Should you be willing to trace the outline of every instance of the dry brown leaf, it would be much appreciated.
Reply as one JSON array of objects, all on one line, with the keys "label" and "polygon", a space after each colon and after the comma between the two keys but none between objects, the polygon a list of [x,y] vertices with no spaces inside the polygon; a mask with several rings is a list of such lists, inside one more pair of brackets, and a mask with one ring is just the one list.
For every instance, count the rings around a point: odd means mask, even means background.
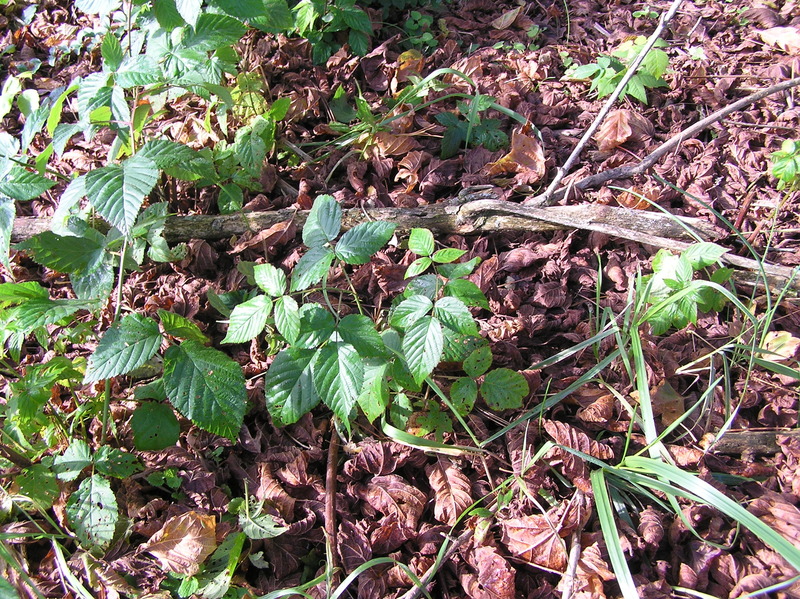
[{"label": "dry brown leaf", "polygon": [[671,385],[668,381],[664,380],[654,388],[650,390],[652,407],[654,414],[661,416],[662,424],[669,426],[685,414],[684,398]]},{"label": "dry brown leaf", "polygon": [[763,349],[773,353],[764,355],[767,359],[775,361],[786,361],[792,359],[796,353],[800,344],[800,340],[787,331],[769,331],[765,337],[763,345]]},{"label": "dry brown leaf", "polygon": [[501,521],[502,533],[502,541],[513,555],[531,563],[559,572],[563,572],[567,563],[567,552],[565,542],[561,537],[557,528],[559,522],[546,515],[530,515]]},{"label": "dry brown leaf", "polygon": [[467,561],[477,574],[465,572],[461,575],[462,586],[471,599],[514,599],[516,595],[515,571],[493,546],[480,546],[467,554]]},{"label": "dry brown leaf", "polygon": [[439,521],[452,526],[462,514],[473,502],[470,492],[470,481],[447,457],[439,457],[436,463],[428,465],[425,470],[432,488],[435,493],[434,516]]},{"label": "dry brown leaf", "polygon": [[196,574],[199,570],[199,566],[212,554],[216,547],[216,521],[214,516],[200,514],[195,511],[190,511],[183,514],[170,518],[159,531],[154,534],[149,541],[142,546],[142,551],[147,551],[158,559],[162,567],[177,574],[188,576]]},{"label": "dry brown leaf", "polygon": [[653,549],[657,548],[664,536],[664,526],[661,513],[649,506],[639,513],[639,519],[638,532],[648,546]]},{"label": "dry brown leaf", "polygon": [[286,221],[272,225],[268,229],[260,231],[255,234],[248,232],[242,235],[229,253],[236,254],[248,249],[260,246],[267,248],[273,247],[284,244],[294,239],[296,232],[296,225],[291,221]]},{"label": "dry brown leaf", "polygon": [[415,75],[420,75],[424,66],[425,57],[419,50],[411,49],[400,54],[397,60],[398,65],[397,70],[393,76],[390,85],[390,89],[393,95],[397,94],[401,84],[409,81],[409,77]]},{"label": "dry brown leaf", "polygon": [[380,131],[372,137],[371,141],[383,157],[390,156],[404,155],[419,148],[419,142],[411,136],[406,134],[395,134],[388,131]]},{"label": "dry brown leaf", "polygon": [[641,142],[652,136],[654,132],[654,128],[651,122],[637,112],[626,109],[619,109],[610,112],[596,133],[594,137],[600,151],[607,152],[629,141]]},{"label": "dry brown leaf", "polygon": [[425,506],[427,498],[423,492],[408,483],[398,475],[391,474],[383,476],[375,476],[367,485],[356,485],[356,490],[360,497],[376,510],[384,514],[395,516],[400,523],[411,528],[416,528]]},{"label": "dry brown leaf", "polygon": [[[610,460],[613,456],[613,449],[605,444],[593,440],[585,433],[565,423],[547,420],[543,422],[545,429],[554,440],[558,444],[602,460]],[[591,492],[591,486],[588,480],[588,467],[583,459],[564,448],[557,447],[550,450],[546,457],[553,459],[553,463],[561,462],[563,475],[571,480],[578,488],[587,493]]]},{"label": "dry brown leaf", "polygon": [[786,27],[774,27],[759,32],[762,40],[767,44],[781,49],[789,54],[794,55],[800,54],[800,30],[796,27],[788,26]]},{"label": "dry brown leaf", "polygon": [[430,160],[431,156],[428,152],[422,151],[412,151],[402,158],[398,164],[398,172],[395,177],[395,181],[401,180],[405,180],[406,184],[406,193],[411,193],[419,182],[419,172],[424,164]]},{"label": "dry brown leaf", "polygon": [[648,208],[657,201],[660,192],[653,188],[645,190],[638,189],[634,187],[619,194],[616,198],[617,203],[623,207],[636,210],[644,210]]},{"label": "dry brown leaf", "polygon": [[511,147],[510,152],[493,163],[486,165],[485,172],[490,176],[495,176],[507,174],[517,174],[516,180],[520,184],[530,184],[539,181],[545,174],[545,159],[542,147],[538,139],[520,132],[512,132]]},{"label": "dry brown leaf", "polygon": [[520,13],[523,7],[519,6],[504,13],[499,17],[490,22],[495,29],[502,30],[506,29],[513,25]]},{"label": "dry brown leaf", "polygon": [[584,408],[578,410],[576,417],[584,422],[595,424],[607,424],[614,416],[615,399],[613,395],[609,393],[603,393],[590,404]]}]

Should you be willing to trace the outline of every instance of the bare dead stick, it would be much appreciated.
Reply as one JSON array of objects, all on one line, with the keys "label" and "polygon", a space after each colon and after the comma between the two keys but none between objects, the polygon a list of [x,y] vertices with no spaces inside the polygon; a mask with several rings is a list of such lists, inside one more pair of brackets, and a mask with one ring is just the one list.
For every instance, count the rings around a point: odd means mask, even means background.
[{"label": "bare dead stick", "polygon": [[[663,156],[675,149],[685,140],[693,137],[710,126],[720,121],[730,114],[740,110],[768,96],[779,93],[800,85],[800,76],[756,92],[731,104],[715,112],[672,137],[635,165],[619,167],[588,176],[574,183],[573,187],[581,190],[595,187],[613,179],[625,179],[642,173],[654,166]],[[564,197],[566,189],[560,189],[548,197],[547,191],[524,201],[524,205],[539,207],[551,205]]]},{"label": "bare dead stick", "polygon": [[551,199],[555,191],[564,177],[572,168],[579,158],[583,150],[610,111],[630,80],[634,77],[642,63],[660,37],[666,26],[676,13],[684,0],[674,0],[667,13],[663,14],[655,30],[639,53],[601,109],[597,116],[584,134],[563,166],[557,169],[556,176],[544,193],[542,201],[538,206],[547,206],[552,204]]}]

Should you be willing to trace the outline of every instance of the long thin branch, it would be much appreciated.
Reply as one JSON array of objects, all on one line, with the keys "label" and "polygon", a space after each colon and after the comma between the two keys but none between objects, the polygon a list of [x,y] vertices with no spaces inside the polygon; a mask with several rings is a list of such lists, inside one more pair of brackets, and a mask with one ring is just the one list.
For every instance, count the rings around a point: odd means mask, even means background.
[{"label": "long thin branch", "polygon": [[[592,188],[614,179],[626,179],[645,172],[653,166],[666,154],[674,150],[681,143],[720,121],[730,114],[740,110],[768,96],[779,93],[800,85],[800,77],[796,77],[751,94],[715,112],[680,132],[662,144],[651,153],[635,165],[619,167],[588,176],[576,182],[573,187],[580,190]],[[560,189],[549,198],[546,192],[523,201],[524,205],[542,207],[553,204],[563,198],[566,193],[566,189]]]},{"label": "long thin branch", "polygon": [[543,199],[539,206],[552,205],[551,198],[565,176],[572,168],[579,158],[583,150],[623,92],[629,81],[634,77],[642,63],[660,37],[669,22],[674,16],[684,0],[674,0],[667,13],[663,14],[655,30],[633,62],[627,69],[625,74],[605,103],[597,116],[584,134],[563,166],[558,169],[555,177],[545,192]]}]

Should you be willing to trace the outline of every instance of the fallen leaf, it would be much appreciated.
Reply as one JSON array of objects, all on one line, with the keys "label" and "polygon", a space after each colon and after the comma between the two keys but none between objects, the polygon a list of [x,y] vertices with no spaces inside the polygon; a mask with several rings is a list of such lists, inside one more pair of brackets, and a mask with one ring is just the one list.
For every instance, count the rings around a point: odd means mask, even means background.
[{"label": "fallen leaf", "polygon": [[765,358],[774,361],[786,361],[792,359],[797,351],[798,346],[800,346],[800,340],[786,331],[769,331],[765,337],[763,349],[773,353],[765,355]]},{"label": "fallen leaf", "polygon": [[518,184],[530,184],[538,181],[545,176],[545,159],[542,147],[538,139],[520,132],[513,132],[511,142],[511,151],[495,162],[487,165],[485,169],[489,176],[496,176],[506,174],[517,174],[516,180]]},{"label": "fallen leaf", "polygon": [[142,550],[148,552],[157,558],[163,568],[180,575],[189,576],[196,574],[199,570],[200,565],[213,553],[216,547],[216,521],[214,516],[200,514],[195,511],[190,511],[183,514],[170,518],[159,531],[154,534],[149,541],[142,546]]},{"label": "fallen leaf", "polygon": [[438,521],[453,526],[461,515],[473,502],[470,492],[470,480],[447,457],[439,457],[436,463],[428,465],[425,470],[432,488],[435,492],[434,516]]},{"label": "fallen leaf", "polygon": [[531,515],[501,521],[502,535],[501,541],[513,555],[526,561],[561,573],[566,568],[567,560],[567,552],[565,543],[559,534],[558,521],[547,515]]},{"label": "fallen leaf", "polygon": [[641,142],[653,135],[654,128],[651,122],[637,112],[626,109],[620,109],[610,112],[596,133],[594,138],[598,145],[598,149],[602,152],[607,152],[629,141]]},{"label": "fallen leaf", "polygon": [[504,13],[499,17],[490,22],[495,29],[502,30],[506,29],[514,23],[523,7],[519,6]]},{"label": "fallen leaf", "polygon": [[796,27],[774,27],[759,32],[762,40],[768,45],[777,47],[792,55],[800,54],[800,30]]},{"label": "fallen leaf", "polygon": [[664,380],[650,391],[651,397],[651,401],[654,414],[660,415],[663,424],[669,426],[685,414],[684,398],[672,387],[668,381]]},{"label": "fallen leaf", "polygon": [[479,547],[467,554],[467,562],[476,571],[477,575],[467,572],[462,573],[461,578],[463,588],[472,599],[512,599],[516,596],[515,571],[504,558],[500,555],[495,547],[488,545]]}]

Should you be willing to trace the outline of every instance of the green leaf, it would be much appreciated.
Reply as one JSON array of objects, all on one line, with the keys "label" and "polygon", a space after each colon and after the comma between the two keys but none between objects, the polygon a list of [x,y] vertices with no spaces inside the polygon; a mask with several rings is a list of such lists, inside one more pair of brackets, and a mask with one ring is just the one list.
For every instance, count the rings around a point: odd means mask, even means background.
[{"label": "green leaf", "polygon": [[10,270],[9,254],[10,250],[11,235],[16,212],[14,201],[10,198],[0,196],[0,264],[4,265],[6,270]]},{"label": "green leaf", "polygon": [[411,279],[403,292],[403,296],[408,298],[414,295],[421,295],[426,297],[432,301],[438,294],[441,287],[441,280],[436,274],[424,274]]},{"label": "green leaf", "polygon": [[159,176],[159,171],[154,162],[146,158],[135,156],[118,165],[112,165],[89,172],[86,176],[86,194],[97,211],[111,224],[116,227],[124,234],[128,234],[136,221],[140,209],[145,199],[155,186]]},{"label": "green leaf", "polygon": [[293,423],[316,406],[320,400],[317,394],[312,380],[310,364],[317,352],[311,349],[300,349],[293,347],[289,347],[276,355],[264,378],[265,398],[268,410],[276,426],[283,426]]},{"label": "green leaf", "polygon": [[48,299],[48,291],[38,283],[33,281],[20,283],[0,283],[0,304],[7,303],[18,303],[32,299]]},{"label": "green leaf", "polygon": [[106,548],[112,540],[118,519],[118,508],[116,498],[107,480],[97,475],[92,475],[82,481],[77,490],[69,496],[66,508],[67,518],[82,545],[88,548]]},{"label": "green leaf", "polygon": [[404,278],[408,279],[419,275],[427,270],[433,263],[432,259],[427,257],[421,257],[414,260],[409,266],[404,274]]},{"label": "green leaf", "polygon": [[275,321],[275,325],[278,331],[290,345],[294,345],[298,340],[300,334],[301,322],[299,307],[296,301],[290,296],[285,295],[278,298],[275,302],[274,315]]},{"label": "green leaf", "polygon": [[83,383],[89,383],[125,374],[139,367],[155,355],[158,350],[162,340],[158,325],[155,321],[137,313],[133,313],[126,316],[118,323],[112,325],[101,338],[95,351],[90,357],[85,377]]},{"label": "green leaf", "polygon": [[257,286],[270,296],[274,298],[282,296],[286,292],[287,279],[285,273],[281,270],[270,264],[259,264],[253,267],[253,274],[255,282]]},{"label": "green leaf", "polygon": [[159,169],[166,170],[179,167],[198,174],[208,174],[209,169],[213,170],[212,162],[207,156],[181,143],[165,139],[154,139],[149,141],[137,152],[137,156],[152,160]]},{"label": "green leaf", "polygon": [[443,335],[441,325],[438,320],[429,316],[424,316],[409,326],[403,339],[402,348],[411,373],[416,382],[421,382],[430,374],[440,361],[443,351]]},{"label": "green leaf", "polygon": [[368,359],[364,361],[364,384],[357,401],[362,410],[369,421],[373,422],[384,414],[389,404],[389,390],[387,377],[388,363],[378,360]]},{"label": "green leaf", "polygon": [[313,349],[318,347],[332,336],[336,326],[334,318],[329,312],[317,304],[304,304],[300,309],[300,334],[295,344],[297,347]]},{"label": "green leaf", "polygon": [[138,451],[159,451],[178,442],[180,431],[180,425],[172,409],[167,405],[163,403],[146,402],[139,405],[133,413],[130,423],[134,438],[134,445]]},{"label": "green leaf", "polygon": [[121,0],[74,0],[75,8],[87,14],[93,14],[106,15],[117,9],[121,4]]},{"label": "green leaf", "polygon": [[302,231],[302,239],[304,244],[313,250],[335,240],[339,234],[341,226],[342,210],[337,201],[331,195],[321,195],[316,198]]},{"label": "green leaf", "polygon": [[462,416],[467,416],[472,410],[476,401],[478,392],[477,384],[473,379],[465,377],[460,377],[454,381],[450,391],[450,398],[454,408]]},{"label": "green leaf", "polygon": [[264,506],[264,502],[258,502],[254,500],[248,500],[247,509],[242,509],[238,515],[239,523],[245,535],[252,540],[272,538],[276,537],[286,532],[287,528],[278,524],[270,514],[262,512]]},{"label": "green leaf", "polygon": [[295,266],[292,276],[291,289],[292,292],[304,290],[310,286],[319,282],[325,277],[333,262],[335,255],[328,247],[316,246],[308,250],[301,258]]},{"label": "green leaf", "polygon": [[372,320],[367,316],[359,314],[350,314],[341,319],[337,326],[337,331],[343,341],[355,347],[358,353],[364,358],[383,356],[387,355],[386,347]]},{"label": "green leaf", "polygon": [[430,230],[421,228],[415,228],[411,231],[408,243],[408,249],[412,252],[420,256],[431,256],[434,251],[434,238],[432,233]]},{"label": "green leaf", "polygon": [[195,28],[184,37],[183,44],[195,50],[204,51],[213,51],[226,46],[231,46],[239,42],[248,29],[238,20],[230,16],[219,14],[204,13],[198,17]]},{"label": "green leaf", "polygon": [[265,9],[265,3],[261,0],[214,0],[214,4],[220,8],[225,13],[242,20],[250,20],[265,16],[268,14]]},{"label": "green leaf", "polygon": [[73,439],[68,447],[64,451],[62,455],[56,456],[53,460],[53,470],[59,479],[67,482],[76,480],[84,469],[92,464],[92,458],[89,446],[83,439]]},{"label": "green leaf", "polygon": [[358,56],[365,56],[369,49],[369,39],[368,35],[360,31],[350,30],[348,34],[348,43],[353,53]]},{"label": "green leaf", "polygon": [[523,399],[528,395],[529,391],[528,383],[524,376],[517,372],[506,368],[500,368],[491,371],[486,374],[480,388],[481,395],[491,409],[498,410],[515,409],[521,407]]},{"label": "green leaf", "polygon": [[244,203],[244,196],[242,188],[238,185],[234,183],[219,186],[219,195],[217,201],[218,206],[221,214],[230,214],[239,212],[242,208]]},{"label": "green leaf", "polygon": [[414,295],[404,300],[394,308],[390,315],[390,322],[391,326],[401,329],[407,328],[423,317],[430,313],[434,303],[427,297],[422,295]]},{"label": "green leaf", "polygon": [[353,346],[343,342],[331,342],[324,346],[316,355],[312,364],[313,380],[317,393],[323,401],[348,427],[351,419],[351,412],[356,403],[362,388],[364,379],[364,369],[362,360]]},{"label": "green leaf", "polygon": [[175,5],[178,12],[187,23],[193,27],[195,27],[202,11],[202,0],[175,0]]},{"label": "green leaf", "polygon": [[105,247],[96,238],[57,235],[49,231],[45,231],[21,243],[16,247],[30,253],[37,262],[58,272],[71,273],[89,272],[101,265],[105,257]]},{"label": "green leaf", "polygon": [[432,257],[433,261],[440,264],[449,263],[453,262],[457,260],[467,253],[466,250],[462,250],[453,248],[444,248],[435,252]]},{"label": "green leaf", "polygon": [[175,4],[175,0],[152,0],[153,12],[158,23],[164,30],[171,31],[176,28],[183,26],[185,22],[178,12]]},{"label": "green leaf", "polygon": [[341,11],[342,18],[346,25],[351,29],[368,35],[372,35],[372,23],[367,13],[360,8],[354,7],[343,7]]},{"label": "green leaf", "polygon": [[208,338],[194,322],[176,313],[161,309],[158,309],[158,315],[165,333],[171,336],[187,340],[193,340],[204,345],[209,342]]},{"label": "green leaf", "polygon": [[480,262],[480,257],[477,256],[466,262],[451,264],[442,264],[437,267],[440,274],[451,281],[471,274]]},{"label": "green leaf", "polygon": [[54,502],[58,499],[61,492],[55,476],[47,467],[42,464],[33,464],[16,477],[15,481],[19,486],[19,494],[27,497],[36,503],[39,508],[46,510],[53,506]]},{"label": "green leaf", "polygon": [[477,377],[485,373],[492,366],[493,358],[491,349],[488,345],[479,348],[475,350],[464,360],[463,365],[464,372],[471,377]]},{"label": "green leaf", "polygon": [[464,335],[471,335],[476,336],[480,333],[474,318],[467,307],[460,299],[454,297],[446,296],[436,301],[433,314],[444,326]]},{"label": "green leaf", "polygon": [[443,292],[445,296],[457,298],[466,305],[472,307],[479,307],[489,310],[489,305],[486,297],[477,285],[466,279],[455,279],[447,282],[443,288]]},{"label": "green leaf", "polygon": [[25,201],[33,199],[39,196],[56,185],[56,182],[41,175],[35,172],[30,171],[19,165],[15,165],[11,169],[0,181],[0,193],[19,201]]},{"label": "green leaf", "polygon": [[101,47],[101,52],[105,67],[112,72],[117,70],[122,62],[124,55],[122,48],[118,39],[114,33],[109,31],[105,35]]},{"label": "green leaf", "polygon": [[268,145],[262,137],[253,127],[246,127],[237,131],[235,142],[233,148],[236,156],[240,163],[251,175],[255,177],[259,176],[268,150]]},{"label": "green leaf", "polygon": [[707,267],[717,263],[717,261],[729,250],[714,243],[706,242],[692,244],[687,249],[683,251],[682,255],[695,270]]},{"label": "green leaf", "polygon": [[374,254],[384,246],[393,235],[396,225],[392,223],[381,221],[375,221],[359,224],[346,232],[337,243],[335,250],[337,257],[348,264],[366,264]]},{"label": "green leaf", "polygon": [[130,477],[140,469],[139,459],[133,454],[106,445],[98,448],[94,458],[95,467],[99,473],[104,475],[122,479]]},{"label": "green leaf", "polygon": [[128,89],[156,84],[162,81],[164,77],[160,67],[150,56],[142,55],[137,55],[132,57],[126,57],[114,75],[114,79],[117,85],[124,89]]},{"label": "green leaf", "polygon": [[249,341],[254,338],[263,331],[272,309],[272,300],[264,295],[259,295],[233,308],[230,317],[228,331],[221,343],[241,343]]},{"label": "green leaf", "polygon": [[89,309],[90,305],[82,300],[64,300],[34,299],[14,308],[14,317],[11,323],[10,329],[27,334],[37,328],[56,323],[82,309]]},{"label": "green leaf", "polygon": [[165,389],[172,405],[182,414],[207,431],[232,439],[236,438],[240,430],[247,404],[247,398],[241,366],[220,351],[203,346],[193,341],[187,341],[178,346],[169,347],[164,356],[164,377]]}]

